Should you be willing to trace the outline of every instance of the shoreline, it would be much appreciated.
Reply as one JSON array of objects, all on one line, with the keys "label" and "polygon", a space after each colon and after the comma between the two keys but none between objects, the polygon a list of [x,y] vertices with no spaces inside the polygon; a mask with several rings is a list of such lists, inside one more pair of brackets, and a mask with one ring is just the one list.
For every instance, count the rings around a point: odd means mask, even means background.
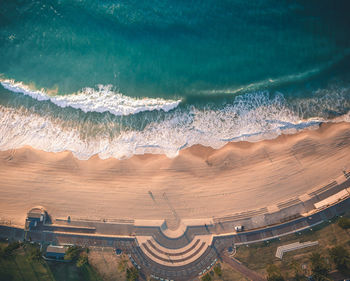
[{"label": "shoreline", "polygon": [[[107,158],[102,158],[99,153],[94,154],[86,159],[77,157],[74,153],[75,152],[70,150],[56,151],[48,151],[36,148],[29,145],[24,145],[20,147],[3,150],[0,150],[0,154],[9,153],[15,151],[21,151],[27,150],[35,152],[38,154],[42,153],[51,155],[48,157],[60,158],[60,155],[66,155],[67,157],[71,157],[78,161],[82,161],[82,162],[95,160],[106,161],[116,161],[121,162],[135,159],[164,158],[168,159],[170,161],[175,159],[184,154],[191,153],[189,154],[196,153],[197,150],[206,151],[204,155],[209,155],[216,152],[231,146],[239,148],[250,148],[255,145],[259,144],[268,145],[268,143],[281,143],[284,138],[288,138],[292,136],[296,136],[313,131],[321,132],[329,127],[340,124],[349,124],[350,128],[350,122],[341,120],[333,119],[336,121],[309,121],[316,123],[297,131],[292,131],[291,133],[283,132],[275,137],[254,139],[253,136],[248,137],[248,140],[237,140],[239,141],[232,140],[228,141],[220,147],[216,148],[210,145],[196,144],[184,148],[179,150],[176,156],[173,157],[169,156],[165,153],[157,153],[147,152],[140,154],[133,154],[132,156],[123,158],[117,158],[112,156]],[[239,139],[244,136],[233,138],[234,139]]]},{"label": "shoreline", "polygon": [[[325,123],[350,122],[350,114],[345,108],[341,116],[331,115],[325,117],[323,113],[317,114],[311,110],[308,116],[301,115],[293,109],[293,103],[285,102],[283,94],[273,95],[262,93],[247,94],[243,99],[243,105],[234,102],[221,108],[206,109],[194,107],[193,117],[190,108],[185,107],[180,110],[175,110],[158,120],[158,114],[156,109],[145,110],[145,116],[126,115],[126,121],[120,122],[118,115],[98,110],[94,113],[78,107],[64,103],[63,107],[51,102],[49,96],[44,96],[35,92],[39,99],[47,100],[47,108],[40,103],[36,102],[35,97],[27,97],[27,94],[18,94],[18,99],[29,103],[30,107],[21,107],[15,102],[0,107],[0,113],[3,125],[1,130],[3,134],[0,150],[17,149],[30,146],[38,150],[58,153],[67,150],[72,152],[78,160],[87,160],[97,155],[102,159],[115,158],[121,160],[129,159],[138,155],[150,154],[165,155],[169,158],[176,157],[185,150],[198,144],[211,147],[217,150],[232,142],[260,142],[277,138],[281,135],[297,134],[305,130],[312,130]],[[12,91],[4,93],[6,98],[12,99]],[[243,110],[248,110],[249,114],[235,115]],[[137,120],[147,117],[141,126]],[[159,109],[161,117],[168,110]],[[34,103],[38,110],[31,108]],[[305,100],[312,103],[317,102],[312,100]],[[86,116],[83,112],[88,112]]]},{"label": "shoreline", "polygon": [[26,212],[35,205],[43,205],[55,217],[100,218],[165,219],[169,221],[175,220],[174,215],[184,219],[209,218],[227,215],[235,212],[269,206],[277,202],[302,194],[339,176],[343,169],[350,168],[350,157],[347,152],[350,147],[350,123],[323,123],[318,130],[306,130],[290,135],[281,135],[275,139],[256,142],[230,142],[218,150],[200,145],[196,145],[183,150],[174,158],[154,154],[136,155],[123,161],[111,158],[103,160],[96,155],[87,160],[79,160],[69,151],[56,153],[39,151],[28,147],[0,152],[0,178],[2,183],[0,187],[0,219],[9,219],[15,224],[23,225]]}]

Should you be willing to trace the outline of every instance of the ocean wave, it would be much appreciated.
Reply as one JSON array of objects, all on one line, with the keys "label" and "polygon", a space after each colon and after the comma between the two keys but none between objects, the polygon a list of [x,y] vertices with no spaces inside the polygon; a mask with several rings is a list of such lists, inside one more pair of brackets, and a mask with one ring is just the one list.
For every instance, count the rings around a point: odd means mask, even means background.
[{"label": "ocean wave", "polygon": [[291,74],[279,77],[272,78],[268,78],[263,80],[248,84],[237,87],[232,87],[221,89],[214,89],[201,91],[202,93],[207,94],[238,94],[246,92],[253,92],[260,91],[263,89],[267,88],[280,86],[284,84],[293,82],[302,81],[306,80],[316,75],[338,63],[342,60],[350,55],[350,49],[346,49],[341,53],[336,56],[331,60],[324,64],[314,68],[303,71],[303,72]]},{"label": "ocean wave", "polygon": [[[71,151],[78,159],[87,159],[94,155],[98,155],[103,159],[110,158],[125,159],[134,155],[147,153],[158,154],[164,154],[169,157],[175,157],[184,148],[199,144],[217,149],[230,142],[247,141],[254,142],[265,139],[273,139],[282,134],[292,134],[301,130],[318,128],[320,122],[339,121],[350,121],[349,114],[341,116],[336,120],[331,120],[315,117],[304,120],[287,105],[283,95],[276,95],[272,99],[268,93],[253,93],[238,97],[233,104],[228,105],[221,109],[198,109],[192,106],[185,109],[176,109],[168,113],[166,117],[149,123],[141,130],[129,129],[113,134],[104,132],[102,128],[94,128],[95,124],[89,124],[89,131],[100,131],[92,136],[83,132],[79,122],[85,122],[84,120],[73,122],[68,126],[61,120],[49,115],[41,115],[27,109],[0,106],[0,150],[15,149],[27,145],[40,150],[52,152]],[[106,130],[111,127],[106,123]]]},{"label": "ocean wave", "polygon": [[310,77],[320,72],[322,68],[315,68],[307,71],[296,74],[287,75],[277,78],[270,78],[252,83],[238,87],[227,88],[223,89],[217,89],[202,91],[203,93],[210,94],[237,94],[245,92],[252,92],[261,90],[261,89],[273,86],[277,86],[281,85],[285,83],[299,81]]},{"label": "ocean wave", "polygon": [[105,118],[101,116],[92,116],[99,121],[93,122],[85,116],[72,118],[69,111],[63,119],[50,108],[44,107],[39,112],[37,107],[15,107],[0,105],[0,150],[15,149],[27,145],[37,149],[52,152],[71,151],[78,159],[87,159],[94,155],[99,155],[102,159],[110,158],[125,159],[134,155],[147,153],[158,154],[164,154],[169,157],[175,157],[183,149],[198,144],[218,149],[229,142],[247,141],[252,142],[275,138],[282,134],[293,134],[302,130],[318,128],[321,122],[338,122],[343,121],[350,122],[350,88],[338,85],[334,85],[324,89],[320,89],[312,93],[309,98],[302,98],[286,99],[282,93],[255,92],[237,96],[231,103],[221,107],[198,108],[192,105],[186,105],[167,112],[147,113],[140,119],[131,114],[128,118],[128,126],[118,126],[118,118]]},{"label": "ocean wave", "polygon": [[15,93],[21,93],[31,97],[39,101],[49,101],[63,108],[70,107],[81,110],[85,112],[109,112],[117,116],[134,114],[145,111],[162,110],[167,112],[177,107],[182,100],[167,100],[159,98],[133,98],[114,91],[113,92],[112,85],[98,85],[97,89],[91,88],[85,88],[77,93],[68,95],[58,95],[52,96],[47,93],[44,89],[40,90],[32,90],[26,85],[20,82],[15,82],[14,80],[2,79],[0,82],[4,88]]}]

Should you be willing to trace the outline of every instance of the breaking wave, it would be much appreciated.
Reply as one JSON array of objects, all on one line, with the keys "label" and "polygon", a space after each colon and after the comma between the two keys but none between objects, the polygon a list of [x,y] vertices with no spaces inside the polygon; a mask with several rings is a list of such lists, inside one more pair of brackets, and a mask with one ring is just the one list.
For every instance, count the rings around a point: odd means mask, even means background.
[{"label": "breaking wave", "polygon": [[[198,144],[218,149],[229,142],[248,141],[252,142],[275,138],[282,134],[293,134],[301,130],[318,128],[321,122],[350,121],[350,87],[335,85],[309,93],[309,97],[287,98],[281,93],[272,94],[267,91],[247,93],[243,95],[236,96],[232,102],[221,106],[207,105],[204,109],[189,104],[177,105],[181,102],[159,99],[136,99],[113,92],[110,87],[101,86],[97,89],[87,88],[76,94],[61,96],[51,96],[42,91],[34,91],[19,83],[7,80],[0,80],[3,86],[13,92],[20,92],[39,101],[50,100],[53,106],[38,106],[37,102],[31,105],[13,107],[9,104],[0,105],[0,150],[16,149],[27,145],[40,150],[51,152],[71,151],[78,159],[87,159],[94,155],[99,155],[102,159],[111,158],[124,159],[141,153],[164,154],[171,158],[177,156],[180,150]],[[85,112],[107,112],[96,115],[88,113],[80,114],[74,109],[61,109],[65,107],[76,108]],[[144,111],[138,115],[134,113]]]},{"label": "breaking wave", "polygon": [[[272,139],[282,134],[292,134],[304,129],[318,128],[320,123],[327,121],[323,118],[312,118],[305,120],[301,119],[294,111],[287,106],[283,95],[278,95],[271,99],[267,93],[255,93],[238,97],[234,103],[218,110],[199,110],[192,106],[187,109],[177,109],[168,113],[165,119],[151,122],[141,130],[127,129],[112,135],[99,127],[100,133],[93,136],[86,136],[78,122],[67,127],[60,119],[47,115],[40,115],[28,109],[0,106],[0,150],[13,149],[28,145],[41,150],[52,152],[71,151],[78,159],[87,159],[97,154],[103,159],[112,157],[120,159],[128,158],[136,154],[152,153],[157,154],[165,154],[169,157],[176,157],[180,150],[193,145],[198,144],[215,148],[219,148],[231,141],[249,141],[253,142],[265,139]],[[341,121],[347,121],[343,117]]]},{"label": "breaking wave", "polygon": [[117,116],[134,114],[145,111],[162,110],[167,112],[177,107],[182,100],[167,100],[159,98],[134,98],[126,96],[120,93],[114,92],[111,85],[98,85],[97,89],[91,88],[85,88],[75,94],[65,95],[58,95],[52,96],[46,93],[45,90],[32,90],[26,85],[20,82],[16,82],[13,80],[0,80],[3,87],[15,93],[21,93],[31,97],[39,101],[43,101],[48,100],[62,108],[71,107],[75,109],[79,109],[85,112],[109,112]]}]

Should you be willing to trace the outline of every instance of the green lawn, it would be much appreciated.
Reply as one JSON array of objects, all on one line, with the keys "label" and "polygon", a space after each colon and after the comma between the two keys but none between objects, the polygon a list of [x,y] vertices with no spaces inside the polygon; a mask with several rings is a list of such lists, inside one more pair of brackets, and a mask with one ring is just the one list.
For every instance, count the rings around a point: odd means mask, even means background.
[{"label": "green lawn", "polygon": [[[316,251],[328,259],[329,265],[332,269],[336,269],[329,257],[329,249],[338,245],[342,246],[350,251],[350,230],[345,230],[338,226],[335,219],[330,222],[328,221],[309,230],[304,231],[301,235],[299,233],[293,234],[267,242],[263,242],[249,245],[250,246],[241,246],[237,248],[237,252],[235,258],[241,261],[248,267],[264,275],[266,274],[266,268],[268,264],[274,264],[279,267],[286,278],[293,276],[294,272],[294,266],[300,269],[303,264],[305,274],[310,274],[310,264],[309,257],[312,252]],[[319,245],[290,252],[285,254],[282,260],[275,257],[276,250],[278,246],[284,245],[296,242],[304,242],[306,241],[318,241]]]},{"label": "green lawn", "polygon": [[238,272],[234,270],[228,265],[224,263],[221,263],[222,275],[220,276],[218,276],[215,274],[212,279],[214,281],[233,281],[231,280],[240,281],[246,281],[250,280],[246,278]]},{"label": "green lawn", "polygon": [[[91,266],[87,265],[81,268],[77,268],[75,264],[71,263],[53,262],[48,262],[42,259],[34,260],[29,258],[32,245],[28,245],[25,247],[22,246],[13,252],[11,256],[5,257],[0,257],[0,280],[3,281],[48,281],[74,281],[92,281],[103,280]],[[6,247],[8,243],[0,243],[0,248]]]}]

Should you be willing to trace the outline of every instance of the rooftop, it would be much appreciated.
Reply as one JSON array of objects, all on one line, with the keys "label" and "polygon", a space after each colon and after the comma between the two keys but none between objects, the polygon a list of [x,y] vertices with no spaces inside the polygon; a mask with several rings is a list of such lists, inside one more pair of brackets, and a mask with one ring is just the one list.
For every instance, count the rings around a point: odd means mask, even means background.
[{"label": "rooftop", "polygon": [[45,213],[44,209],[41,207],[34,207],[36,208],[32,208],[27,214],[27,217],[30,218],[40,218],[42,214],[43,216]]},{"label": "rooftop", "polygon": [[66,251],[66,247],[62,246],[59,246],[49,245],[47,248],[46,252],[49,253],[65,253]]}]

